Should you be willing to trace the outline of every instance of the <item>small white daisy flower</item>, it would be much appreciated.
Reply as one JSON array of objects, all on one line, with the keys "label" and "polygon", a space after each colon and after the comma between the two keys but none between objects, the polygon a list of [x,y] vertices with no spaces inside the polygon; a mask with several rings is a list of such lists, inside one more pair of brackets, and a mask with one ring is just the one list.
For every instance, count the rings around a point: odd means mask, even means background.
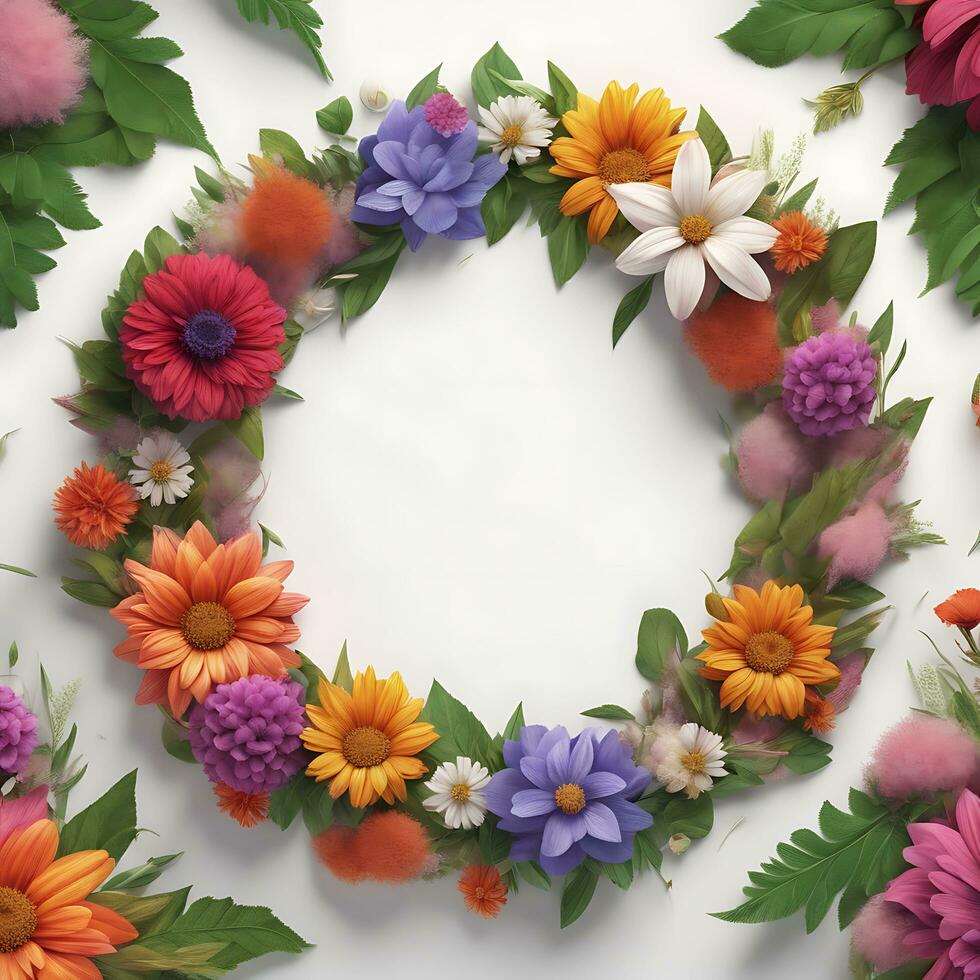
[{"label": "small white daisy flower", "polygon": [[552,131],[559,121],[548,114],[541,104],[529,96],[501,96],[490,105],[489,109],[479,106],[478,110],[484,125],[479,127],[480,140],[491,143],[491,150],[497,154],[501,163],[508,163],[512,156],[519,166],[539,156],[540,148],[548,146],[552,138]]},{"label": "small white daisy flower", "polygon": [[480,826],[484,821],[487,805],[482,791],[491,778],[488,768],[465,757],[457,757],[456,762],[445,762],[438,767],[430,780],[424,784],[433,794],[422,802],[426,809],[443,815],[443,820],[449,828],[470,830]]},{"label": "small white daisy flower", "polygon": [[134,468],[129,473],[131,483],[138,486],[141,499],[149,498],[151,506],[156,506],[163,502],[174,504],[177,498],[186,497],[194,483],[191,475],[190,455],[173,435],[167,432],[161,432],[153,436],[148,436],[141,440],[133,457]]},{"label": "small white daisy flower", "polygon": [[676,735],[672,737],[656,769],[656,775],[669,793],[684,791],[690,799],[696,799],[701,793],[711,789],[714,780],[726,775],[723,761],[727,754],[722,747],[722,737],[692,722],[682,725]]}]

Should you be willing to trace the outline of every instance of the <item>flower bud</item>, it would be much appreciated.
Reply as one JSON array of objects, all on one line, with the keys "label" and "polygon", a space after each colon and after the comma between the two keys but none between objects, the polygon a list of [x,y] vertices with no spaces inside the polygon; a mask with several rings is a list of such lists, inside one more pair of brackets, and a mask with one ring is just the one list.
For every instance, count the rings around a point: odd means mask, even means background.
[{"label": "flower bud", "polygon": [[691,840],[686,834],[680,833],[675,833],[668,839],[668,846],[672,853],[679,855],[683,854],[690,846]]},{"label": "flower bud", "polygon": [[729,615],[722,596],[716,592],[711,592],[706,595],[705,600],[705,607],[708,613],[718,621],[725,622],[729,620]]}]

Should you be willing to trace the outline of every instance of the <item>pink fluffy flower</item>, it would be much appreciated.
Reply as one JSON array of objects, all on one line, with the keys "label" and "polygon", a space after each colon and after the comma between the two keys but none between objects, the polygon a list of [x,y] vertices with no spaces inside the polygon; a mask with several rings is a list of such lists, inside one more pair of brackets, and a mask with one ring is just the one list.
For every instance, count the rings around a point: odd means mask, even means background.
[{"label": "pink fluffy flower", "polygon": [[87,79],[87,47],[84,39],[76,33],[69,17],[46,0],[0,0],[0,129],[62,121],[67,111],[78,101]]},{"label": "pink fluffy flower", "polygon": [[866,774],[866,779],[885,798],[904,801],[932,797],[939,793],[959,790],[968,785],[977,765],[977,750],[975,741],[954,722],[922,714],[913,714],[885,733],[878,744]]},{"label": "pink fluffy flower", "polygon": [[424,103],[424,117],[434,131],[440,135],[447,138],[461,133],[466,127],[469,121],[467,109],[448,92],[436,92]]},{"label": "pink fluffy flower", "polygon": [[911,960],[914,955],[903,946],[904,937],[917,926],[917,921],[913,915],[899,905],[886,901],[883,895],[879,894],[869,899],[852,923],[852,943],[857,952],[880,973],[891,970]]},{"label": "pink fluffy flower", "polygon": [[763,412],[744,427],[737,446],[738,476],[748,495],[755,500],[783,499],[806,488],[813,476],[816,468],[811,449],[779,404],[772,401]]},{"label": "pink fluffy flower", "polygon": [[956,804],[954,826],[939,822],[909,824],[908,832],[914,846],[904,848],[903,856],[912,867],[893,881],[885,893],[885,899],[907,909],[916,918],[915,927],[904,936],[904,946],[917,958],[936,960],[923,980],[975,980],[980,974],[980,799],[968,789],[962,792]]},{"label": "pink fluffy flower", "polygon": [[816,545],[819,558],[830,561],[827,586],[830,590],[842,579],[866,580],[879,566],[887,554],[893,530],[891,522],[880,505],[874,501],[866,501],[852,514],[841,519],[822,532]]}]

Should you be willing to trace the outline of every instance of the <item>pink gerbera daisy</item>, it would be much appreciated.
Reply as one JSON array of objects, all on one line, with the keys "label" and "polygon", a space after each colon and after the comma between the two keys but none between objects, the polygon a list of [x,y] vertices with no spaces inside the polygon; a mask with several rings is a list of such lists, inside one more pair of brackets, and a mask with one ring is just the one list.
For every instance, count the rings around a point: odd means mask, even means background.
[{"label": "pink gerbera daisy", "polygon": [[285,338],[283,325],[287,313],[272,299],[266,285],[253,270],[224,255],[213,257],[201,253],[168,257],[164,269],[143,279],[144,298],[129,305],[120,333],[122,354],[136,387],[167,415],[194,421],[239,418],[245,406],[260,404],[273,391],[275,373],[284,367],[278,348]]}]

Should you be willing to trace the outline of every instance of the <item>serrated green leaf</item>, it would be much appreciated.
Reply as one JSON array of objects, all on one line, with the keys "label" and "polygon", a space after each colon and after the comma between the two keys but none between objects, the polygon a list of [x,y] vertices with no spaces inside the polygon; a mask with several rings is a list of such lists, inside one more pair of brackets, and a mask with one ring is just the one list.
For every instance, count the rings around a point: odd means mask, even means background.
[{"label": "serrated green leaf", "polygon": [[135,769],[122,778],[94,803],[74,816],[61,830],[59,843],[58,856],[64,856],[78,851],[104,849],[118,862],[136,836],[137,821],[135,791],[137,775]]},{"label": "serrated green leaf", "polygon": [[439,739],[425,751],[437,764],[449,761],[454,762],[457,756],[463,756],[489,767],[495,755],[492,739],[484,726],[467,707],[447,692],[438,681],[434,680],[419,720],[431,723],[439,735]]},{"label": "serrated green leaf", "polygon": [[274,19],[280,30],[290,31],[296,35],[312,54],[320,72],[326,80],[332,80],[332,75],[321,54],[322,42],[318,32],[323,25],[322,19],[312,4],[312,0],[236,0],[239,11],[244,19],[250,22],[258,21],[267,26],[270,22],[270,17]]}]

